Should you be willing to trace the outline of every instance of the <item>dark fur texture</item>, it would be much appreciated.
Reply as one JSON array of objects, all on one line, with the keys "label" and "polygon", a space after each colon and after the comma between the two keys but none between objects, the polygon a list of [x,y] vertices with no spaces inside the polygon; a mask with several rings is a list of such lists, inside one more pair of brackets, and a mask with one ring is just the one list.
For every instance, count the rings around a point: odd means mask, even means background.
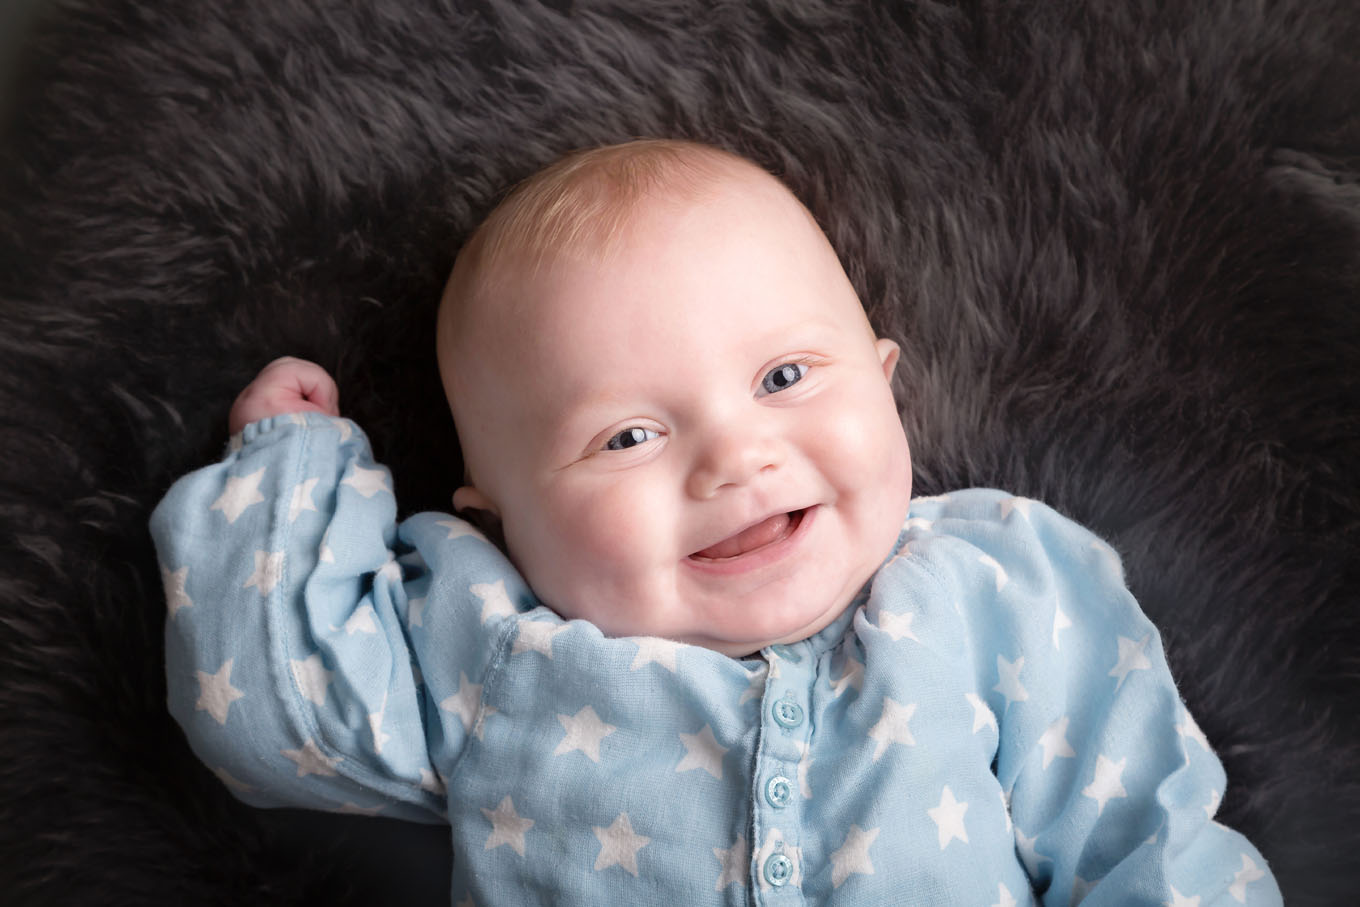
[{"label": "dark fur texture", "polygon": [[1041,498],[1104,534],[1124,556],[1131,586],[1161,630],[1182,691],[1230,772],[1221,818],[1250,834],[1271,862],[1291,904],[1349,903],[1360,884],[1360,724],[1353,717],[1360,669],[1360,183],[1360,9],[1350,0],[1099,2],[732,2],[329,0],[93,0],[42,5],[6,93],[0,217],[0,888],[10,904],[446,904],[446,832],[374,820],[253,811],[238,805],[192,757],[163,708],[161,587],[144,520],[172,478],[218,455],[232,397],[274,355],[314,357],[338,375],[344,409],[368,428],[410,511],[445,508],[459,466],[430,341],[434,306],[459,243],[507,185],[570,148],[642,135],[690,136],[740,150],[783,176],[822,221],[879,328],[904,344],[899,386],[921,493],[986,484]]}]

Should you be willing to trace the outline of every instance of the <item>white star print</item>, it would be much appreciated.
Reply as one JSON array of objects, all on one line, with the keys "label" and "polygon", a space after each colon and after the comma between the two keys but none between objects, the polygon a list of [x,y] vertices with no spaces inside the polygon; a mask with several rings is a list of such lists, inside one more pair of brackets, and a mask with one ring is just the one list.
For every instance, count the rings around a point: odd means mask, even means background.
[{"label": "white star print", "polygon": [[910,531],[914,530],[929,531],[933,525],[933,521],[928,519],[917,517],[907,519],[902,527],[903,531]]},{"label": "white star print", "polygon": [[879,615],[879,628],[895,641],[899,641],[904,637],[919,643],[921,641],[913,634],[912,625],[915,615],[914,613],[897,614],[885,611],[881,611]]},{"label": "white star print", "polygon": [[1069,724],[1069,716],[1064,715],[1047,728],[1038,743],[1043,752],[1043,768],[1047,769],[1054,758],[1062,757],[1067,758],[1074,757],[1075,753],[1067,739],[1067,731]]},{"label": "white star print", "polygon": [[1241,853],[1242,869],[1235,873],[1234,880],[1229,887],[1229,894],[1240,903],[1246,903],[1246,885],[1259,880],[1265,876],[1263,870],[1257,866],[1248,854]]},{"label": "white star print", "polygon": [[1031,500],[1020,497],[1014,497],[1000,502],[1001,517],[1004,521],[1013,510],[1020,513],[1027,521],[1030,516],[1030,508],[1032,504]]},{"label": "white star print", "polygon": [[977,560],[984,565],[989,567],[994,571],[995,575],[996,591],[1000,592],[1009,581],[1008,574],[998,561],[987,555],[979,555]]},{"label": "white star print", "polygon": [[677,671],[676,662],[676,654],[680,646],[678,643],[657,637],[639,637],[632,640],[638,647],[638,651],[629,669],[635,671],[650,663],[655,663],[667,669],[673,673]]},{"label": "white star print", "polygon": [[1088,881],[1079,876],[1074,876],[1069,902],[1069,907],[1080,903],[1087,897],[1097,884],[1098,880]]},{"label": "white star print", "polygon": [[638,851],[650,842],[651,838],[634,833],[628,816],[625,812],[620,814],[608,828],[593,826],[592,829],[600,843],[601,848],[594,864],[594,871],[600,871],[611,866],[619,866],[634,876],[638,877],[637,856]]},{"label": "white star print", "polygon": [[976,733],[985,727],[991,726],[992,730],[999,733],[997,722],[994,714],[988,705],[975,693],[967,693],[966,699],[973,709],[974,713],[972,732]]},{"label": "white star print", "polygon": [[729,749],[718,744],[710,726],[706,724],[699,732],[693,734],[679,733],[679,737],[686,750],[686,754],[673,770],[678,773],[701,768],[719,781],[723,776],[722,759]]},{"label": "white star print", "polygon": [[289,660],[297,688],[304,697],[318,706],[325,706],[327,689],[334,672],[325,669],[319,652],[312,654],[303,660]]},{"label": "white star print", "polygon": [[193,603],[186,591],[186,584],[189,567],[185,566],[175,571],[170,571],[161,565],[161,573],[165,598],[170,616],[172,620],[182,608],[191,607]]},{"label": "white star print", "polygon": [[1151,634],[1145,634],[1142,639],[1136,642],[1131,639],[1120,636],[1117,641],[1119,652],[1117,664],[1110,671],[1108,676],[1117,677],[1116,691],[1120,688],[1129,673],[1135,670],[1149,669],[1151,664],[1143,652],[1151,639]]},{"label": "white star print", "polygon": [[421,776],[419,785],[421,789],[425,790],[438,795],[443,795],[447,793],[446,786],[442,778],[437,772],[422,766],[419,770]]},{"label": "white star print", "polygon": [[890,744],[897,743],[914,747],[915,741],[909,727],[909,722],[917,707],[916,703],[911,703],[904,706],[885,696],[881,717],[867,735],[876,741],[875,749],[872,757],[875,762],[879,760]]},{"label": "white star print", "polygon": [[763,664],[749,673],[750,684],[743,692],[738,702],[738,706],[744,704],[749,700],[762,698],[766,683],[766,668]]},{"label": "white star print", "polygon": [[472,525],[463,520],[456,518],[437,521],[435,525],[446,528],[448,532],[445,541],[467,536],[486,541],[486,537]]},{"label": "white star print", "polygon": [[471,683],[464,672],[460,671],[460,679],[459,686],[454,693],[440,702],[440,709],[458,716],[466,732],[471,731],[480,703],[482,692],[482,685]]},{"label": "white star print", "polygon": [[230,524],[234,523],[247,508],[265,500],[258,487],[266,470],[264,466],[256,471],[243,477],[230,476],[226,478],[226,488],[222,493],[210,506],[210,510],[221,510]]},{"label": "white star print", "polygon": [[386,561],[376,572],[377,575],[385,579],[390,583],[399,583],[403,578],[403,572],[401,566],[396,560],[393,552],[388,551]]},{"label": "white star print", "polygon": [[1213,752],[1206,737],[1188,710],[1182,710],[1183,721],[1175,726],[1181,736],[1195,741],[1207,752]]},{"label": "white star print", "polygon": [[553,659],[553,639],[568,628],[565,624],[554,624],[547,621],[525,620],[519,622],[516,636],[512,649],[512,655],[532,651],[538,652],[549,659]]},{"label": "white star print", "polygon": [[518,612],[509,598],[505,588],[504,580],[497,580],[493,583],[476,583],[469,586],[469,591],[482,600],[481,621],[485,625],[492,617],[503,616],[512,616]]},{"label": "white star print", "polygon": [[[384,744],[391,739],[389,735],[380,730],[384,716],[383,710],[368,714],[371,733],[374,740],[375,753],[381,754]],[[384,696],[384,708],[385,706],[386,696]]]},{"label": "white star print", "polygon": [[371,605],[365,604],[357,609],[346,621],[343,628],[347,636],[359,632],[366,634],[376,634],[378,630],[375,611]]},{"label": "white star print", "polygon": [[244,693],[230,684],[229,679],[234,659],[227,659],[215,674],[202,671],[195,671],[200,688],[200,694],[196,703],[196,710],[206,710],[221,725],[225,725],[230,706],[233,702],[244,697]]},{"label": "white star print", "polygon": [[715,891],[722,891],[729,885],[734,883],[745,887],[749,861],[749,848],[744,836],[739,835],[731,848],[725,849],[714,847],[713,852],[721,864],[721,870],[715,885]]},{"label": "white star print", "polygon": [[282,575],[285,551],[269,552],[258,550],[254,552],[254,571],[241,588],[257,587],[261,596],[266,597],[270,594]]},{"label": "white star print", "polygon": [[600,763],[600,748],[603,738],[616,731],[617,727],[602,721],[592,707],[587,705],[573,716],[562,714],[555,716],[567,732],[554,750],[552,755],[562,755],[578,749],[596,764]]},{"label": "white star print", "polygon": [[799,752],[799,760],[796,773],[801,795],[804,799],[810,800],[813,794],[808,779],[809,770],[812,760],[810,756],[810,745],[808,741],[792,741],[794,748]]},{"label": "white star print", "polygon": [[1040,861],[1052,861],[1051,857],[1039,853],[1036,848],[1037,835],[1032,837],[1024,835],[1017,826],[1014,830],[1017,849],[1025,867],[1031,876],[1037,874]]},{"label": "white star print", "polygon": [[482,807],[481,811],[492,824],[492,830],[485,843],[484,850],[490,850],[502,845],[509,846],[521,856],[525,856],[525,832],[535,824],[534,820],[521,817],[517,814],[510,796],[506,796],[494,810]]},{"label": "white star print", "polygon": [[994,691],[1001,693],[1006,700],[1006,710],[1014,702],[1027,700],[1029,695],[1019,680],[1019,675],[1023,668],[1025,659],[1022,655],[1012,663],[998,654],[996,661],[999,680],[998,684],[993,687]]},{"label": "white star print", "polygon": [[408,605],[408,622],[410,626],[418,626],[423,627],[423,615],[425,606],[427,601],[426,597],[415,598],[410,599]]},{"label": "white star print", "polygon": [[1060,647],[1059,631],[1072,627],[1072,622],[1066,613],[1062,609],[1060,603],[1055,606],[1055,611],[1052,632],[1052,640],[1054,649],[1059,651]]},{"label": "white star print", "polygon": [[862,690],[863,682],[864,665],[857,659],[847,653],[842,668],[842,672],[837,680],[830,682],[834,698],[838,698],[848,688],[852,688],[858,691]]},{"label": "white star print", "polygon": [[1107,544],[1099,540],[1093,540],[1090,544],[1090,548],[1100,554],[1115,572],[1122,578],[1123,572],[1121,559],[1115,550]]},{"label": "white star print", "polygon": [[937,837],[941,851],[955,838],[969,844],[963,819],[968,806],[966,802],[957,801],[949,787],[944,786],[939,806],[927,810],[928,815],[937,827]]},{"label": "white star print", "polygon": [[333,553],[328,544],[329,532],[329,527],[328,527],[321,542],[318,553],[318,558],[320,562],[327,563],[335,563],[335,558]]},{"label": "white star print", "polygon": [[1127,758],[1114,762],[1102,754],[1098,756],[1093,779],[1089,785],[1082,789],[1081,794],[1097,801],[1099,816],[1110,799],[1126,798],[1127,792],[1123,786],[1121,777],[1127,762]]},{"label": "white star print", "polygon": [[365,498],[368,499],[381,492],[393,493],[387,483],[387,472],[386,468],[368,469],[355,463],[352,474],[340,482],[340,484],[350,486]]},{"label": "white star print", "polygon": [[307,419],[305,414],[301,412],[293,412],[288,415],[289,420],[292,424],[300,426],[307,426]]},{"label": "white star print", "polygon": [[833,888],[837,888],[853,873],[873,875],[875,871],[867,851],[879,834],[880,828],[864,830],[857,825],[852,824],[843,845],[831,854],[833,866]]},{"label": "white star print", "polygon": [[931,503],[946,503],[951,499],[948,493],[939,495],[924,497],[918,497],[913,499],[912,504]]},{"label": "white star print", "polygon": [[296,484],[291,493],[288,518],[290,523],[294,523],[303,510],[317,512],[312,495],[319,480],[318,478],[310,478]]},{"label": "white star print", "polygon": [[1169,886],[1172,894],[1172,901],[1163,902],[1164,907],[1199,907],[1201,898],[1197,895],[1192,897],[1188,897],[1182,894],[1173,886]]},{"label": "white star print", "polygon": [[330,420],[333,427],[334,427],[340,432],[340,443],[346,443],[352,436],[352,428],[349,421],[341,418],[334,418]]},{"label": "white star print", "polygon": [[1212,819],[1216,813],[1221,801],[1221,793],[1216,790],[1210,790],[1210,801],[1203,807],[1208,818]]},{"label": "white star print", "polygon": [[997,904],[992,905],[992,907],[1016,907],[1017,902],[1006,886],[998,883],[999,893],[999,900]]},{"label": "white star print", "polygon": [[297,765],[297,777],[303,777],[310,774],[325,776],[337,776],[334,766],[344,759],[340,757],[327,757],[322,753],[313,739],[309,737],[305,742],[302,748],[295,750],[282,750],[281,753]]},{"label": "white star print", "polygon": [[238,453],[244,446],[243,432],[237,432],[229,437],[228,446],[229,453]]}]

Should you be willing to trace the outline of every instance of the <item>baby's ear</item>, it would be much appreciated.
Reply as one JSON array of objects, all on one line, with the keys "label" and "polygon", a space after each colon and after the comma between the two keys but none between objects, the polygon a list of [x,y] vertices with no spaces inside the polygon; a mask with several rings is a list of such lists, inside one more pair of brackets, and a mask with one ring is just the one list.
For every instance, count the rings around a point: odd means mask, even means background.
[{"label": "baby's ear", "polygon": [[895,341],[885,338],[878,338],[875,343],[883,368],[886,379],[891,382],[894,371],[900,355],[900,347]]},{"label": "baby's ear", "polygon": [[453,494],[452,501],[455,512],[460,513],[466,510],[484,511],[498,518],[500,514],[498,509],[488,497],[475,487],[469,485],[459,487]]},{"label": "baby's ear", "polygon": [[467,521],[503,552],[507,551],[499,512],[497,507],[488,497],[473,486],[467,485],[455,490],[452,500],[455,512],[461,518]]}]

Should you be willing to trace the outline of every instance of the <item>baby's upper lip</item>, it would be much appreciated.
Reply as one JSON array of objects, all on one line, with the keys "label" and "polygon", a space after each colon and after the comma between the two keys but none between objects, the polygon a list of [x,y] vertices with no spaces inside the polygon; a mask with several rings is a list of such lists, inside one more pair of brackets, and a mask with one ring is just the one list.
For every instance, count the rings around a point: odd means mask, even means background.
[{"label": "baby's upper lip", "polygon": [[733,537],[748,529],[766,521],[775,516],[782,514],[795,512],[808,509],[809,506],[772,509],[760,516],[737,525],[723,534],[712,538],[692,551],[689,556],[693,557],[701,552]]}]

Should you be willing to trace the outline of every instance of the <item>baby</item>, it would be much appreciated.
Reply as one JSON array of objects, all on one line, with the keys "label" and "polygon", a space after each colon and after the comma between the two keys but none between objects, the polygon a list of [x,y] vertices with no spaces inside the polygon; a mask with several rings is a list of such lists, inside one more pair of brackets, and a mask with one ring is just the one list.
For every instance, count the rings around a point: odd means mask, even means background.
[{"label": "baby", "polygon": [[363,432],[338,414],[336,386],[319,366],[288,358],[267,366],[232,406],[228,455],[174,485],[151,519],[167,593],[168,704],[200,757],[247,804],[302,806],[452,824],[455,903],[522,904],[1279,904],[1282,896],[1253,845],[1212,820],[1225,784],[1221,765],[1177,696],[1154,629],[1125,588],[1118,556],[1094,536],[1039,503],[983,489],[912,501],[910,454],[889,384],[900,350],[874,333],[845,273],[812,216],[779,181],[739,156],[691,143],[646,140],[572,155],[516,188],[461,250],[436,327],[440,367],[467,466],[452,503],[503,540],[503,550],[463,519],[427,512],[399,521],[389,472],[373,462]]}]

